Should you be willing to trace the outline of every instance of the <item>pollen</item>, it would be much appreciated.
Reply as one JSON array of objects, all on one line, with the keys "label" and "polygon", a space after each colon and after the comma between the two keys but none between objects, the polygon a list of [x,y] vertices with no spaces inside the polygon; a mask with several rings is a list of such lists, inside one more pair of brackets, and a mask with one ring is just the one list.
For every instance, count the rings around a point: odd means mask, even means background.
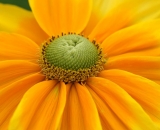
[{"label": "pollen", "polygon": [[69,33],[67,34],[62,34],[60,37],[59,35],[55,37],[53,36],[45,42],[42,44],[39,62],[40,67],[42,68],[41,70],[44,75],[45,75],[47,80],[54,80],[54,79],[65,82],[67,85],[67,83],[76,82],[83,83],[90,77],[91,77],[97,76],[98,73],[104,69],[103,66],[106,62],[106,60],[103,55],[101,49],[95,40],[91,41],[87,38],[80,34],[77,34]]}]

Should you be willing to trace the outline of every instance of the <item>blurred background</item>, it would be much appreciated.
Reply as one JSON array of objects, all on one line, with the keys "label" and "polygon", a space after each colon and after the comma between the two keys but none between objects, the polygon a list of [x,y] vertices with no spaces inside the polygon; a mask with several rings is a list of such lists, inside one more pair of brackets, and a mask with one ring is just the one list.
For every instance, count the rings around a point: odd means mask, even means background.
[{"label": "blurred background", "polygon": [[28,5],[28,0],[0,0],[0,3],[13,4],[19,6],[28,10],[30,10],[29,3]]}]

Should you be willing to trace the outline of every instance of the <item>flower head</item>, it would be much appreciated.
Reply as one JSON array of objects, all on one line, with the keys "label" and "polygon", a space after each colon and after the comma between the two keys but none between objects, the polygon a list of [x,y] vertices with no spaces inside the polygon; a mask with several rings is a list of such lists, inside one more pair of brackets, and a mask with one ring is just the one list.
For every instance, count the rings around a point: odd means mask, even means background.
[{"label": "flower head", "polygon": [[160,16],[160,1],[156,0],[152,1],[148,0],[125,0],[121,1],[95,0],[29,0],[32,12],[20,8],[12,5],[0,5],[0,29],[4,32],[0,32],[0,114],[0,129],[17,130],[160,130],[160,62],[160,19],[157,18]]}]

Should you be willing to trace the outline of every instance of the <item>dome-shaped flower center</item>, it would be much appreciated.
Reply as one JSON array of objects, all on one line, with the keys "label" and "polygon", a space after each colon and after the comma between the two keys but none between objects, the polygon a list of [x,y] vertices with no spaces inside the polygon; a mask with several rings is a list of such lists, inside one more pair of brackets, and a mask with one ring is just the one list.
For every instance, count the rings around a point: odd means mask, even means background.
[{"label": "dome-shaped flower center", "polygon": [[92,77],[97,75],[99,72],[103,70],[103,65],[106,61],[103,57],[101,49],[99,49],[99,45],[94,43],[96,42],[92,40],[92,42],[88,39],[80,35],[74,34],[67,34],[69,35],[65,35],[54,37],[53,37],[46,42],[42,45],[41,54],[40,58],[39,63],[42,69],[42,73],[47,77],[45,78],[49,80],[56,79],[62,81],[66,83],[75,82],[84,82],[88,77]]},{"label": "dome-shaped flower center", "polygon": [[50,43],[46,49],[46,58],[50,64],[54,65],[55,66],[60,67],[67,70],[75,70],[88,68],[94,65],[96,62],[98,58],[98,51],[95,45],[92,43],[87,39],[86,38],[79,35],[75,35],[74,34],[70,35],[65,35],[58,38],[54,40]]}]

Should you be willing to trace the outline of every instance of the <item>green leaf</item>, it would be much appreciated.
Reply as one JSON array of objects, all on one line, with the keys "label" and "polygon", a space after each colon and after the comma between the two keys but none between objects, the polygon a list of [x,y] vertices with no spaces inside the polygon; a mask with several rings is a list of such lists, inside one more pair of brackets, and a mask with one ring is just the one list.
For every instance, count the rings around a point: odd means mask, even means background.
[{"label": "green leaf", "polygon": [[28,0],[0,0],[0,3],[13,4],[19,6],[28,10],[31,10],[28,3]]}]

